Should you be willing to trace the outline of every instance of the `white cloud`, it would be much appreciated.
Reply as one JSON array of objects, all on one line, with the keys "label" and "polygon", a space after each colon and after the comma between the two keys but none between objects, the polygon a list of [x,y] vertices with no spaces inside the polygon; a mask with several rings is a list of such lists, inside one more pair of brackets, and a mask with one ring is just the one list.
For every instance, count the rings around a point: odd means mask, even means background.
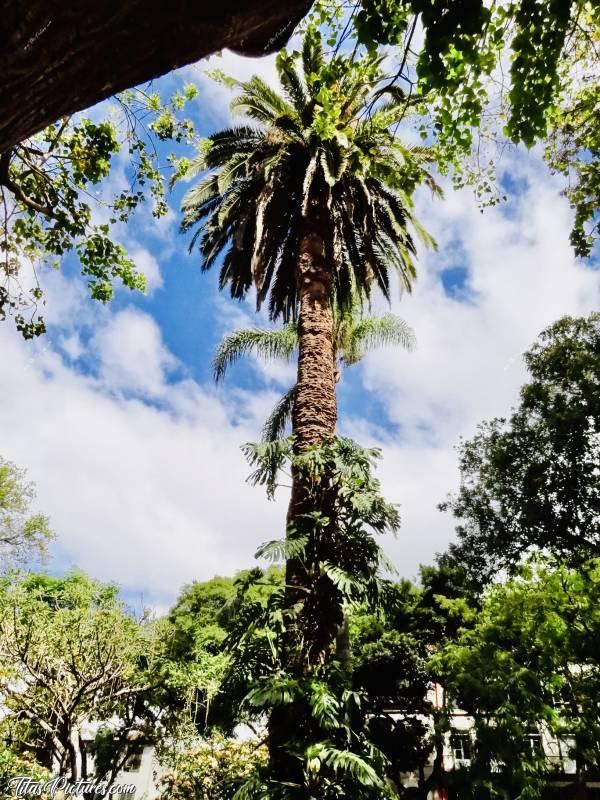
[{"label": "white cloud", "polygon": [[[129,591],[143,591],[162,604],[171,601],[183,582],[223,574],[251,564],[256,544],[282,534],[286,498],[275,504],[267,503],[261,490],[244,484],[248,469],[238,448],[242,442],[254,439],[282,384],[293,376],[293,371],[255,364],[269,391],[253,392],[237,390],[232,380],[217,391],[194,382],[166,346],[156,320],[132,307],[116,312],[87,301],[83,281],[68,281],[55,272],[43,277],[48,296],[47,319],[61,328],[56,349],[49,342],[25,343],[0,325],[0,358],[5,368],[0,424],[3,434],[2,455],[28,468],[39,488],[39,507],[50,514],[59,536],[57,548],[61,564],[77,563],[100,578],[117,580]],[[419,198],[419,218],[438,239],[440,252],[421,254],[415,292],[393,307],[417,332],[417,351],[385,350],[368,356],[360,373],[363,383],[381,402],[398,432],[386,433],[381,420],[358,415],[341,421],[345,430],[362,442],[381,444],[385,456],[379,470],[386,496],[400,503],[403,522],[398,540],[384,544],[401,572],[409,575],[446,545],[452,534],[452,521],[437,512],[436,505],[457,482],[455,446],[460,435],[471,436],[478,421],[508,412],[526,375],[520,356],[545,326],[565,313],[584,314],[600,306],[599,274],[575,262],[568,243],[570,212],[556,185],[531,157],[510,161],[511,177],[527,180],[527,190],[508,207],[479,213],[469,192],[449,192],[442,202]],[[246,313],[238,304],[222,300],[207,325],[218,324],[225,332],[244,325],[264,325],[265,317]],[[468,275],[464,293],[452,298],[444,292],[439,273],[450,267],[465,267]],[[220,66],[228,73],[238,60],[248,76],[257,68],[274,69],[268,59],[257,62],[225,54]],[[228,114],[224,89],[219,99],[203,93],[216,114]],[[86,355],[94,376],[82,376],[70,364]],[[140,261],[154,259],[146,249]]]},{"label": "white cloud", "polygon": [[133,308],[126,309],[108,317],[102,326],[97,329],[91,341],[91,349],[97,360],[98,370],[104,385],[111,390],[132,391],[151,397],[162,396],[167,390],[166,375],[179,364],[163,344],[160,329],[151,316]]},{"label": "white cloud", "polygon": [[279,84],[275,63],[276,55],[270,55],[259,58],[249,58],[224,50],[221,54],[215,55],[196,64],[181,68],[178,73],[185,82],[192,82],[198,85],[200,90],[199,101],[204,123],[209,122],[212,128],[231,123],[232,117],[229,110],[229,105],[234,94],[229,88],[218,83],[206,73],[215,70],[220,70],[228,76],[241,80],[247,80],[257,73],[270,85],[276,88]]},{"label": "white cloud", "polygon": [[[453,449],[461,436],[471,437],[479,421],[508,414],[527,375],[521,356],[544,328],[564,314],[586,315],[600,306],[600,277],[598,271],[577,263],[568,242],[571,214],[555,183],[535,159],[518,156],[510,162],[511,176],[526,179],[527,189],[507,206],[479,212],[468,190],[448,193],[444,202],[420,198],[418,209],[421,220],[437,238],[440,252],[421,254],[418,265],[420,274],[412,295],[394,304],[394,311],[405,317],[415,330],[418,346],[413,354],[398,350],[377,352],[367,357],[363,370],[364,386],[381,400],[391,421],[399,427],[395,436],[385,436],[358,418],[346,422],[348,429],[364,442],[365,437],[382,445],[384,457],[380,470],[386,495],[401,503],[403,522],[398,541],[389,548],[396,564],[404,574],[414,574],[419,563],[429,561],[434,553],[445,548],[453,533],[452,520],[434,508],[458,483],[457,459]],[[448,296],[443,289],[439,272],[451,266],[467,268],[467,297],[461,300]]]},{"label": "white cloud", "polygon": [[[164,364],[172,359],[156,334],[154,322],[138,312],[126,311],[117,314],[94,337],[103,379],[82,376],[69,368],[49,345],[34,347],[37,358],[30,358],[31,347],[5,327],[0,334],[0,358],[5,366],[5,390],[0,408],[0,425],[3,431],[2,455],[29,469],[30,478],[37,483],[39,507],[49,514],[59,536],[55,550],[62,565],[76,564],[102,579],[118,581],[128,592],[143,592],[159,603],[170,602],[184,582],[226,573],[251,564],[256,545],[281,534],[284,507],[266,502],[262,490],[244,484],[248,470],[239,448],[242,442],[254,439],[270,397],[222,394],[218,397],[187,378],[167,387],[164,381]],[[115,386],[161,393],[162,404],[152,406],[138,399],[108,392]],[[140,347],[141,337],[147,337],[152,344]]]},{"label": "white cloud", "polygon": [[59,336],[59,346],[71,361],[76,361],[85,353],[85,348],[81,340],[79,333],[75,332],[68,335]]}]

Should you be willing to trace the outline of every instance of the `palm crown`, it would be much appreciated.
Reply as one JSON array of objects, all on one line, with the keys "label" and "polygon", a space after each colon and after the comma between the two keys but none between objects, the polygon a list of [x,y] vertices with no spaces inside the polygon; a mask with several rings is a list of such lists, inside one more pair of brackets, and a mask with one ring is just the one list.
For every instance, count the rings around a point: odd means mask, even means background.
[{"label": "palm crown", "polygon": [[323,237],[333,271],[334,298],[342,309],[350,306],[354,293],[368,296],[373,282],[389,297],[391,271],[398,273],[402,287],[409,289],[415,274],[413,259],[415,249],[408,223],[426,238],[413,216],[410,196],[415,184],[425,181],[437,192],[437,188],[424,167],[429,157],[426,148],[406,148],[389,129],[406,111],[406,99],[390,89],[387,103],[383,92],[377,89],[381,57],[367,56],[356,63],[341,55],[325,60],[319,34],[305,35],[301,53],[280,53],[276,66],[283,93],[278,93],[256,76],[245,82],[228,81],[240,90],[231,107],[257,124],[243,124],[209,136],[190,173],[209,172],[184,198],[182,230],[194,230],[190,250],[198,241],[205,271],[222,255],[219,288],[229,287],[233,298],[243,298],[254,283],[259,306],[268,296],[270,317],[296,318],[299,295],[298,276],[295,268],[311,200],[316,197],[327,213]]}]

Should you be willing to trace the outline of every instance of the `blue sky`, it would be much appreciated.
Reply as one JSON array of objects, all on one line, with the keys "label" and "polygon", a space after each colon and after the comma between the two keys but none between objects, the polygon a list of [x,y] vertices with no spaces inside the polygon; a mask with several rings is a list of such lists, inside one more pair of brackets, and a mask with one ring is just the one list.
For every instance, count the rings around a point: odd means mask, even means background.
[{"label": "blue sky", "polygon": [[[57,573],[76,564],[98,578],[118,581],[129,601],[167,608],[184,583],[248,567],[260,542],[281,536],[286,500],[284,494],[273,503],[243,481],[248,471],[238,446],[256,438],[267,411],[293,380],[293,367],[251,361],[234,370],[223,388],[213,387],[209,364],[218,339],[233,328],[266,321],[255,315],[252,300],[239,305],[216,291],[216,272],[201,275],[198,256],[187,254],[187,240],[177,233],[180,189],[172,195],[169,217],[157,224],[146,211],[119,235],[150,280],[147,297],[121,290],[106,308],[90,302],[72,264],[41,276],[48,295],[49,336],[25,344],[6,323],[0,327],[0,356],[6,372],[0,412],[4,456],[27,468],[38,489],[38,507],[49,514],[57,534],[48,568]],[[345,374],[339,393],[342,432],[384,451],[379,472],[387,498],[399,503],[403,522],[400,534],[384,546],[401,574],[411,576],[452,538],[452,522],[435,507],[457,484],[455,445],[461,436],[470,436],[480,420],[507,413],[525,376],[521,355],[542,328],[564,313],[584,314],[600,307],[600,285],[595,265],[577,264],[568,245],[571,211],[537,155],[514,151],[502,160],[508,203],[481,213],[468,190],[447,191],[445,200],[432,201],[425,190],[416,198],[420,219],[439,241],[438,252],[420,252],[419,277],[412,296],[395,297],[391,309],[412,324],[418,340],[415,353],[387,349],[373,354]],[[209,82],[199,64],[154,84],[166,94],[177,82],[197,81],[201,91],[194,110],[202,134],[228,122],[227,90]],[[256,70],[271,79],[274,59],[245,60],[227,53],[212,63],[243,78]]]}]

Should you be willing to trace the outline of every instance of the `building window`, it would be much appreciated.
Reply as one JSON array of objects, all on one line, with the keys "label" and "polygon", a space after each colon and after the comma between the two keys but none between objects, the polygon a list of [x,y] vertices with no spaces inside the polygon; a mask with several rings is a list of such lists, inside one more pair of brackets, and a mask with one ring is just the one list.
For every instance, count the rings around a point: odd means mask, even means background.
[{"label": "building window", "polygon": [[455,731],[451,733],[450,740],[450,744],[455,762],[456,761],[471,760],[471,741],[469,733]]},{"label": "building window", "polygon": [[534,731],[527,734],[526,737],[526,747],[528,752],[533,756],[543,756],[544,752],[541,735],[537,732]]},{"label": "building window", "polygon": [[142,758],[142,752],[137,752],[139,753],[134,753],[129,756],[126,761],[123,768],[125,772],[135,773],[139,772],[141,768]]}]

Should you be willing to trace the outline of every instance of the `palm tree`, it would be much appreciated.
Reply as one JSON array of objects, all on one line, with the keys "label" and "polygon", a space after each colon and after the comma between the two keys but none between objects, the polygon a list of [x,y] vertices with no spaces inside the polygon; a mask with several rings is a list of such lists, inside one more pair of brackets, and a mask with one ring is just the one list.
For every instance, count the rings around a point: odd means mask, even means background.
[{"label": "palm tree", "polygon": [[221,258],[219,287],[229,287],[232,297],[243,299],[254,285],[259,308],[267,299],[271,319],[297,320],[298,374],[292,418],[297,450],[332,439],[336,423],[336,410],[333,306],[348,311],[355,296],[368,297],[376,285],[388,300],[390,296],[390,274],[396,273],[403,288],[410,290],[415,274],[412,226],[426,242],[431,242],[412,215],[411,192],[418,183],[426,182],[434,191],[438,189],[424,167],[431,156],[425,147],[405,147],[390,129],[406,113],[406,97],[393,95],[385,104],[379,86],[381,57],[372,55],[357,61],[339,54],[326,61],[319,34],[306,33],[301,54],[280,54],[276,64],[283,93],[278,93],[256,76],[245,82],[231,81],[239,90],[231,109],[250,118],[249,122],[210,135],[192,166],[191,174],[209,171],[184,197],[182,231],[193,231],[190,249],[199,244],[203,270],[208,270]]},{"label": "palm tree", "polygon": [[[413,349],[415,341],[414,333],[405,321],[394,315],[366,316],[358,315],[356,306],[343,313],[334,311],[334,354],[336,361],[336,382],[340,379],[342,369],[353,365],[362,360],[366,353],[380,346],[399,345],[408,350]],[[278,329],[250,328],[237,330],[225,337],[218,346],[213,363],[213,374],[217,383],[223,380],[229,367],[245,355],[252,353],[266,360],[280,359],[289,362],[296,354],[298,347],[298,327],[296,322],[288,322]],[[296,390],[294,385],[279,400],[263,426],[262,433],[263,441],[272,442],[282,437],[291,419]]]},{"label": "palm tree", "polygon": [[[410,290],[416,273],[413,260],[416,251],[411,228],[427,243],[432,243],[414,218],[411,194],[420,182],[438,191],[426,168],[430,155],[426,148],[405,146],[394,133],[409,103],[390,81],[382,87],[381,57],[371,53],[359,59],[338,53],[325,59],[320,34],[308,28],[300,53],[280,53],[276,63],[282,92],[275,91],[256,75],[247,81],[230,81],[239,91],[231,107],[250,119],[208,137],[192,166],[191,174],[206,173],[184,198],[182,230],[193,232],[190,249],[199,246],[202,270],[209,270],[220,259],[219,288],[228,287],[233,298],[244,299],[254,286],[258,307],[267,301],[270,319],[296,323],[298,366],[292,414],[295,454],[302,457],[312,446],[323,446],[334,439],[337,415],[334,307],[342,314],[367,297],[376,286],[389,301],[392,274],[396,274],[402,289]],[[327,662],[343,615],[335,585],[319,573],[319,549],[324,537],[308,534],[312,554],[286,559],[282,662],[293,675]],[[271,711],[269,725],[270,763],[281,786],[302,785],[302,765],[290,743],[289,707],[276,704]],[[318,509],[307,471],[294,468],[288,519],[289,536],[310,523]],[[295,713],[294,728],[309,730],[310,709]]]}]

